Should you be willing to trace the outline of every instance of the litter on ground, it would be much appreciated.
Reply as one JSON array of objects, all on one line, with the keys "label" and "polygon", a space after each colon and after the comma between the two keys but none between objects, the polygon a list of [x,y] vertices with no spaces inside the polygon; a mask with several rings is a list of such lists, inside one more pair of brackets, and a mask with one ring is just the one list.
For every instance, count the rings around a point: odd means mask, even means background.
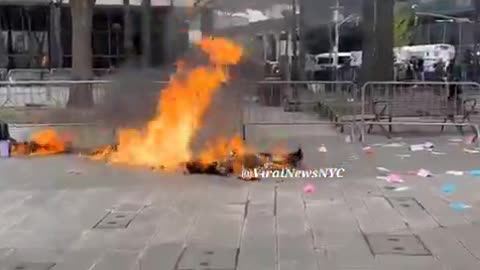
[{"label": "litter on ground", "polygon": [[318,149],[318,150],[320,153],[324,153],[328,152],[327,147],[326,149],[325,145],[321,145]]},{"label": "litter on ground", "polygon": [[378,171],[385,172],[390,172],[390,170],[386,168],[382,167],[378,167],[376,168]]},{"label": "litter on ground", "polygon": [[304,186],[303,191],[306,193],[311,193],[315,191],[315,187],[311,184],[306,184],[308,185]]},{"label": "litter on ground", "polygon": [[457,190],[455,189],[457,189],[455,184],[446,184],[444,185],[443,185],[441,189],[442,189],[442,192],[448,195],[451,194]]},{"label": "litter on ground", "polygon": [[390,183],[403,183],[404,181],[399,175],[395,174],[391,174],[386,177],[386,181]]},{"label": "litter on ground", "polygon": [[399,148],[404,146],[404,144],[402,143],[391,143],[383,145],[383,147],[390,148]]},{"label": "litter on ground", "polygon": [[425,169],[420,169],[419,171],[418,169],[417,176],[424,177],[432,177],[432,173],[429,171]]},{"label": "litter on ground", "polygon": [[421,144],[410,145],[410,151],[419,151],[430,150],[434,148],[434,144],[430,142],[425,142],[427,143]]},{"label": "litter on ground", "polygon": [[477,177],[480,176],[480,169],[475,169],[470,171],[470,175],[473,176]]},{"label": "litter on ground", "polygon": [[449,170],[451,171],[446,171],[445,174],[457,176],[461,176],[465,174],[464,173],[463,171],[457,171]]},{"label": "litter on ground", "polygon": [[454,209],[455,210],[463,210],[472,208],[472,206],[461,202],[453,202],[449,204],[450,208]]},{"label": "litter on ground", "polygon": [[480,150],[478,150],[465,148],[462,150],[466,153],[472,154],[476,154],[480,153]]}]

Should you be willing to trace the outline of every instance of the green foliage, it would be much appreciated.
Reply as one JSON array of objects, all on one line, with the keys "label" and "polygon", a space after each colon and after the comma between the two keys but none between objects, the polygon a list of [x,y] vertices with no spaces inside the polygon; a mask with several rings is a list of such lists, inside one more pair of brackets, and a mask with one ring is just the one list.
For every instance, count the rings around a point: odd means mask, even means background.
[{"label": "green foliage", "polygon": [[394,31],[394,43],[395,47],[409,45],[413,40],[413,31],[415,27],[415,15],[413,11],[408,4],[401,3],[397,3],[395,6]]}]

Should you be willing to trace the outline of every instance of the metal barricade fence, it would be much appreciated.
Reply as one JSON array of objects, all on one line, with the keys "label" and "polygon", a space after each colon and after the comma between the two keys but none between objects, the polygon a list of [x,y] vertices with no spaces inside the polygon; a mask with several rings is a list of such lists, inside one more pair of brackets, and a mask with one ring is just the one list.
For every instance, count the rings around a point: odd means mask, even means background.
[{"label": "metal barricade fence", "polygon": [[[441,127],[440,131],[443,131],[445,126],[456,126],[459,131],[463,133],[462,126],[472,126],[475,124],[472,118],[477,112],[477,103],[480,99],[480,84],[473,82],[368,82],[362,87],[361,94],[361,107],[362,139],[365,135],[365,132],[370,133],[375,125],[378,125],[389,137],[394,125],[402,125],[429,126],[437,126]],[[388,126],[388,132],[384,126]]]},{"label": "metal barricade fence", "polygon": [[244,99],[242,119],[243,138],[246,140],[247,134],[247,129],[254,126],[298,126],[327,125],[336,124],[343,128],[345,124],[353,123],[355,120],[355,114],[359,112],[358,92],[352,82],[312,81],[260,81],[249,89]]},{"label": "metal barricade fence", "polygon": [[[68,115],[68,105],[70,97],[72,94],[81,96],[76,98],[84,99],[92,99],[93,103],[90,109],[96,109],[110,99],[117,93],[115,82],[106,80],[100,81],[67,81],[58,80],[54,81],[0,81],[0,120],[7,121],[17,121],[19,115],[30,115],[26,118],[39,116],[32,116],[32,112],[59,110]],[[152,82],[159,85],[159,88],[146,94],[157,95],[159,91],[166,82],[162,81]],[[82,96],[81,91],[88,91],[87,96]],[[33,122],[42,123],[49,120],[37,120]],[[24,119],[19,122],[31,121],[31,119]],[[131,91],[137,91],[137,89],[131,89]],[[56,112],[57,116],[62,113]]]}]

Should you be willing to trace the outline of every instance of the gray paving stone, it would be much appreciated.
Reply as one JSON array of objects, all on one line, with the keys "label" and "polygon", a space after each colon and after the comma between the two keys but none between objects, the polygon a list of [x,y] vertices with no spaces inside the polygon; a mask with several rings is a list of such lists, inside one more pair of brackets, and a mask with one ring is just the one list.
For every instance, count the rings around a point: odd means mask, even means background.
[{"label": "gray paving stone", "polygon": [[450,228],[446,230],[453,235],[471,254],[477,258],[480,258],[480,227],[476,226],[463,226],[461,227]]},{"label": "gray paving stone", "polygon": [[183,243],[165,243],[163,244],[158,244],[152,245],[147,248],[142,255],[139,260],[139,268],[142,270],[172,270],[175,266],[181,255],[184,248]]},{"label": "gray paving stone", "polygon": [[274,270],[276,266],[276,247],[275,222],[273,214],[273,205],[249,204],[248,213],[240,247],[238,263],[238,269],[241,270],[259,269],[270,270]]},{"label": "gray paving stone", "polygon": [[328,265],[329,267],[333,267],[342,269],[355,268],[371,268],[374,264],[374,256],[372,255],[370,250],[362,235],[358,235],[347,240],[346,238],[342,240],[343,243],[338,242],[335,239],[335,243],[326,246],[322,248],[326,253],[326,258],[320,256],[320,270],[322,264]]},{"label": "gray paving stone", "polygon": [[235,248],[223,248],[203,246],[197,246],[193,245],[187,247],[184,253],[179,262],[178,269],[182,270],[197,269],[235,269],[236,265],[235,264],[237,249]]},{"label": "gray paving stone", "polygon": [[395,255],[395,254],[407,256],[430,256],[431,254],[429,250],[425,247],[423,243],[420,239],[413,235],[406,235],[384,234],[372,234],[365,236],[368,242],[371,249],[375,255]]},{"label": "gray paving stone", "polygon": [[100,260],[102,254],[100,250],[78,250],[76,251],[71,251],[65,254],[57,263],[51,270],[87,270],[91,269],[96,262]]},{"label": "gray paving stone", "polygon": [[273,205],[274,203],[274,185],[270,183],[264,182],[254,182],[256,183],[252,183],[249,187],[249,202],[250,204],[254,204]]},{"label": "gray paving stone", "polygon": [[377,270],[389,269],[396,270],[408,269],[423,270],[446,270],[448,269],[433,257],[413,256],[404,256],[386,255],[382,255],[375,258],[375,263],[372,269]]},{"label": "gray paving stone", "polygon": [[109,252],[103,255],[91,270],[136,270],[133,268],[137,265],[138,253],[124,252]]},{"label": "gray paving stone", "polygon": [[399,211],[404,218],[407,223],[408,223],[409,227],[416,231],[425,229],[430,228],[435,228],[440,226],[432,217],[428,212],[423,209],[423,206],[420,205],[416,199],[407,197],[390,197],[389,200],[392,204],[395,209]]},{"label": "gray paving stone", "polygon": [[345,199],[358,221],[359,225],[364,233],[397,232],[407,231],[407,227],[398,212],[393,209],[388,202],[382,197],[373,196],[369,197],[347,197]]},{"label": "gray paving stone", "polygon": [[11,265],[1,266],[0,265],[0,269],[5,270],[20,270],[18,269],[27,270],[51,270],[55,265],[55,263],[47,262],[37,263],[39,262],[20,262],[16,263],[12,263]]},{"label": "gray paving stone", "polygon": [[132,221],[136,216],[138,214],[135,212],[114,211],[109,213],[96,225],[95,225],[94,229],[125,229]]},{"label": "gray paving stone", "polygon": [[[241,230],[243,223],[244,216],[243,211],[239,214],[237,209],[234,208],[233,212],[220,214],[216,214],[217,210],[210,213],[201,213],[198,218],[193,229],[187,245],[196,244],[210,246],[220,246],[237,248],[239,245]],[[223,211],[229,212],[229,210],[224,208]],[[212,226],[215,226],[216,230],[212,230]],[[243,207],[236,207],[241,209]]]},{"label": "gray paving stone", "polygon": [[467,270],[480,269],[480,261],[470,253],[460,241],[452,234],[451,230],[440,228],[428,231],[420,232],[419,235],[424,242],[434,255],[444,265],[448,267],[448,269],[463,270]]},{"label": "gray paving stone", "polygon": [[469,223],[465,217],[456,213],[449,207],[447,202],[439,197],[431,195],[427,192],[422,192],[421,195],[416,196],[417,200],[422,204],[428,212],[435,220],[440,226],[445,227],[450,227],[466,225]]}]

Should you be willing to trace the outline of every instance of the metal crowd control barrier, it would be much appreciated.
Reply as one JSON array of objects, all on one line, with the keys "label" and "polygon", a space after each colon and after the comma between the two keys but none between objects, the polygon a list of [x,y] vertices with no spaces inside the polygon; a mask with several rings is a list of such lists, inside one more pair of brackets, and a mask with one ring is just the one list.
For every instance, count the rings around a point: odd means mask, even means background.
[{"label": "metal crowd control barrier", "polygon": [[[63,123],[72,124],[74,121],[81,125],[83,120],[75,120],[78,119],[84,119],[83,113],[87,119],[93,119],[86,114],[92,113],[95,109],[100,107],[111,99],[113,95],[124,94],[127,92],[119,92],[116,83],[112,81],[103,80],[93,81],[67,81],[57,80],[55,81],[0,81],[0,120],[5,120],[12,123],[18,121],[23,122],[45,123],[48,115],[51,115],[52,109],[55,113],[56,121],[66,121]],[[80,112],[69,109],[67,105],[72,91],[91,91],[93,99],[93,109]],[[147,91],[145,95],[154,95],[158,94],[157,88],[155,91]],[[162,81],[156,81],[155,84],[165,84],[168,82]],[[138,89],[131,89],[131,91],[138,91]],[[145,99],[152,99],[150,96]],[[78,87],[83,85],[87,87]]]},{"label": "metal crowd control barrier", "polygon": [[8,73],[7,69],[0,68],[0,81],[3,80],[7,79],[7,73]]},{"label": "metal crowd control barrier", "polygon": [[353,82],[313,81],[259,81],[255,86],[250,88],[244,99],[242,118],[242,127],[243,139],[247,140],[247,128],[255,126],[299,126],[330,125],[334,124],[340,127],[343,132],[345,124],[352,124],[351,132],[353,136],[353,123],[356,121],[356,105],[359,109],[358,94]]},{"label": "metal crowd control barrier", "polygon": [[[472,116],[478,113],[477,107],[477,103],[480,98],[480,84],[473,82],[421,82],[368,82],[362,87],[361,94],[361,139],[365,141],[365,134],[371,132],[374,126],[379,126],[386,135],[390,138],[394,125],[409,126],[437,126],[441,127],[440,131],[444,130],[445,126],[455,126],[463,135],[463,126],[471,126],[475,134],[478,135],[478,128],[475,123],[472,123]],[[388,125],[388,130],[384,127]]]}]

